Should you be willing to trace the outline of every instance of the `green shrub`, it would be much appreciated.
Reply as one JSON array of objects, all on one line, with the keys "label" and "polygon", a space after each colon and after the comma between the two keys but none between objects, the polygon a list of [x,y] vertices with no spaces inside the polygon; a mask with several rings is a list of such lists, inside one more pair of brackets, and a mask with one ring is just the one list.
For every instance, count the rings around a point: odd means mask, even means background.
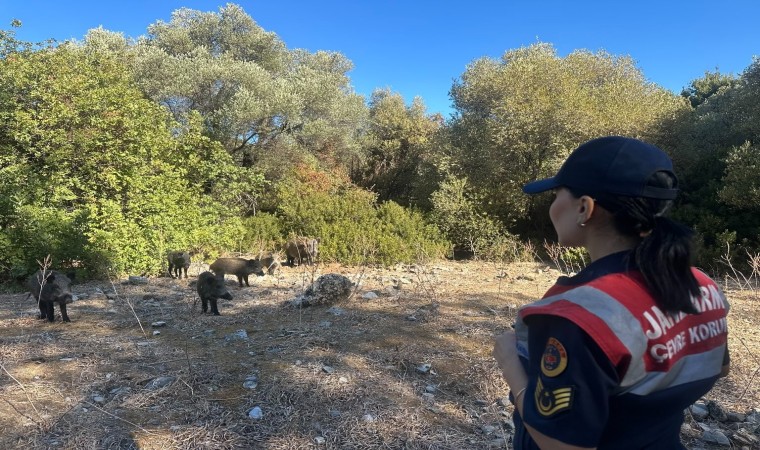
[{"label": "green shrub", "polygon": [[491,218],[478,207],[478,196],[468,188],[466,178],[456,178],[450,175],[431,196],[431,201],[433,205],[432,216],[434,222],[455,247],[472,253],[475,257],[487,259],[495,258],[502,259],[507,254],[510,247],[515,248],[511,252],[516,255],[520,252],[515,245],[515,238],[507,233],[498,221]]},{"label": "green shrub", "polygon": [[442,256],[448,245],[436,227],[426,222],[420,214],[403,208],[390,201],[378,206],[376,194],[337,180],[333,185],[325,185],[323,179],[319,179],[319,184],[305,182],[296,178],[276,186],[278,211],[284,233],[290,236],[299,235],[320,238],[320,260],[333,261],[351,265],[364,264],[380,264],[389,265],[401,262],[414,262],[424,257],[433,258]]},{"label": "green shrub", "polygon": [[244,246],[249,249],[248,251],[254,254],[267,251],[273,251],[281,247],[283,236],[282,227],[279,218],[273,214],[267,213],[259,213],[256,215],[243,219],[243,226],[244,232],[243,236]]},{"label": "green shrub", "polygon": [[84,252],[86,242],[80,228],[80,217],[76,212],[72,213],[53,208],[28,205],[22,205],[16,209],[14,219],[7,227],[0,242],[1,265],[5,267],[13,277],[30,274],[39,269],[37,261],[43,259],[49,254],[56,268],[70,267],[76,263]]}]

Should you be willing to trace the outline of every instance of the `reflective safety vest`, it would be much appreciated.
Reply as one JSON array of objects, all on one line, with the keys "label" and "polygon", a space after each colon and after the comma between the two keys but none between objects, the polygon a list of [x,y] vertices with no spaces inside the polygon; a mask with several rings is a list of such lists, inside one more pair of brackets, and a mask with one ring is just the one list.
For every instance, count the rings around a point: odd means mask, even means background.
[{"label": "reflective safety vest", "polygon": [[620,382],[616,395],[629,394],[643,395],[695,381],[717,376],[721,371],[727,339],[727,315],[729,306],[725,296],[713,281],[698,269],[692,270],[700,286],[700,295],[691,299],[699,314],[667,313],[659,308],[646,286],[642,275],[636,271],[607,274],[583,284],[569,286],[558,284],[552,287],[542,299],[521,309],[515,327],[518,338],[518,348],[522,356],[527,357],[527,327],[524,320],[533,315],[554,315],[570,320],[586,332],[598,345],[616,369]]}]

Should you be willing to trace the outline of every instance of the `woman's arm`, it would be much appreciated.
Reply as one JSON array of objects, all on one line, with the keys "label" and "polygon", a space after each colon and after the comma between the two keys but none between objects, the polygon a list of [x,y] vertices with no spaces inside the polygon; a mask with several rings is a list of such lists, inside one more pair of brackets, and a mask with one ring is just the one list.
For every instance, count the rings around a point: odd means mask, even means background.
[{"label": "woman's arm", "polygon": [[[512,331],[508,331],[496,338],[493,354],[511,391],[517,393],[514,397],[515,407],[521,416],[524,417],[523,411],[524,399],[532,393],[525,393],[528,386],[528,377],[524,369],[517,353],[516,342],[516,334]],[[527,430],[534,441],[541,449],[564,450],[592,450],[596,447],[580,447],[568,444],[552,438],[525,424]]]},{"label": "woman's arm", "polygon": [[727,377],[730,371],[730,357],[729,353],[728,344],[727,345],[726,343],[723,363],[720,375],[720,377]]}]

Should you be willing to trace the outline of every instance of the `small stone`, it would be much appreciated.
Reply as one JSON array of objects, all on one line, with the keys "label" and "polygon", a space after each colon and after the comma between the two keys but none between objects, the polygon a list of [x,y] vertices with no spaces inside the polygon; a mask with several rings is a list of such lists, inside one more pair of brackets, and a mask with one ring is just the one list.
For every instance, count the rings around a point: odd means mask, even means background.
[{"label": "small stone", "polygon": [[690,406],[690,411],[695,420],[700,421],[704,420],[709,414],[708,408],[704,405],[697,403]]},{"label": "small stone", "polygon": [[739,429],[732,435],[732,439],[736,445],[737,444],[745,446],[748,448],[757,448],[760,443],[760,439],[749,431],[744,429]]},{"label": "small stone", "polygon": [[262,409],[258,406],[254,406],[248,413],[248,417],[252,419],[260,419],[263,417],[263,413]]},{"label": "small stone", "polygon": [[368,300],[370,300],[377,299],[379,295],[372,291],[370,291],[362,295],[362,298]]},{"label": "small stone", "polygon": [[344,384],[347,383],[348,383],[348,379],[346,377],[342,376],[339,378],[339,382]]},{"label": "small stone", "polygon": [[340,316],[344,314],[345,312],[345,310],[341,308],[333,306],[326,311],[336,316]]},{"label": "small stone", "polygon": [[92,398],[95,403],[103,403],[105,402],[105,398],[103,396],[99,395],[96,395]]},{"label": "small stone", "polygon": [[246,330],[242,329],[240,329],[224,337],[226,341],[241,340],[248,340],[248,336]]},{"label": "small stone", "polygon": [[376,419],[373,415],[369,414],[365,414],[362,418],[363,421],[369,423],[375,422]]},{"label": "small stone", "polygon": [[428,385],[425,387],[425,391],[429,393],[434,393],[438,391],[437,387],[434,385]]},{"label": "small stone", "polygon": [[155,335],[160,335],[161,333],[160,331],[156,330],[155,329],[152,333],[152,335],[157,336]]},{"label": "small stone", "polygon": [[707,408],[711,417],[721,422],[724,422],[728,420],[727,414],[725,410],[721,405],[714,401],[709,401],[707,404]]},{"label": "small stone", "polygon": [[116,396],[128,393],[131,391],[131,387],[118,387],[113,389],[112,389],[108,392],[113,395]]},{"label": "small stone", "polygon": [[727,420],[731,422],[745,422],[747,418],[746,414],[731,412],[727,412]]},{"label": "small stone", "polygon": [[334,373],[335,369],[333,367],[325,365],[325,366],[322,367],[322,371],[328,374],[330,374]]},{"label": "small stone", "polygon": [[143,276],[129,276],[128,280],[129,284],[138,285],[148,284],[148,278]]},{"label": "small stone", "polygon": [[156,321],[151,324],[151,326],[155,328],[162,327],[166,326],[167,323],[164,321]]},{"label": "small stone", "polygon": [[416,367],[416,371],[423,374],[426,374],[430,372],[432,366],[428,363],[423,363]]},{"label": "small stone", "polygon": [[491,448],[498,448],[502,449],[503,448],[507,448],[506,445],[506,440],[503,438],[497,438],[488,443],[490,449]]},{"label": "small stone", "polygon": [[175,381],[175,377],[163,376],[164,377],[159,377],[152,380],[147,384],[145,388],[152,391],[160,389],[171,385]]},{"label": "small stone", "polygon": [[724,446],[729,447],[731,444],[728,438],[724,434],[719,431],[715,430],[706,430],[702,436],[702,440],[707,443],[721,445],[719,446]]},{"label": "small stone", "polygon": [[315,437],[315,443],[318,445],[324,445],[326,441],[324,437],[320,436],[316,436],[318,437]]},{"label": "small stone", "polygon": [[481,430],[486,434],[493,434],[496,430],[497,429],[495,426],[489,425],[485,425],[481,427]]}]

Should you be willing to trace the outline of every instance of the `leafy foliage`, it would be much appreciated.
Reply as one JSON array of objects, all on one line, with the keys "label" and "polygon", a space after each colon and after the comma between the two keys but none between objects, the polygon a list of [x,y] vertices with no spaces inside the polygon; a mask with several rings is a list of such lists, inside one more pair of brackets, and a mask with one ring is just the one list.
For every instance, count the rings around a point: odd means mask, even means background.
[{"label": "leafy foliage", "polygon": [[441,183],[439,190],[432,194],[431,199],[433,205],[432,218],[447,238],[453,243],[454,247],[470,252],[476,257],[494,253],[502,243],[501,238],[505,233],[499,222],[494,220],[479,209],[479,200],[477,196],[467,185],[467,179],[460,179],[450,176]]},{"label": "leafy foliage", "polygon": [[387,90],[376,90],[372,95],[369,104],[369,125],[366,137],[367,159],[364,170],[358,180],[360,184],[378,193],[380,200],[393,200],[404,205],[427,205],[429,195],[434,190],[435,172],[430,161],[431,148],[434,136],[442,124],[441,116],[427,116],[425,107],[420,98],[416,98],[407,108],[402,97]]},{"label": "leafy foliage", "polygon": [[300,176],[294,176],[291,181],[281,183],[277,188],[278,215],[282,218],[283,230],[290,235],[320,237],[320,258],[327,261],[338,261],[348,264],[360,264],[369,263],[390,265],[399,262],[412,262],[442,256],[447,246],[443,238],[435,227],[427,223],[421,214],[401,207],[393,202],[384,202],[378,206],[376,194],[353,186],[345,180],[327,180],[313,174],[301,167]]},{"label": "leafy foliage", "polygon": [[[1,143],[4,149],[0,174],[0,190],[7,195],[0,207],[0,218],[6,238],[11,244],[1,263],[13,272],[33,271],[36,260],[48,254],[54,255],[58,264],[84,265],[96,274],[160,272],[166,249],[198,245],[193,233],[217,228],[217,234],[223,218],[241,212],[233,207],[227,214],[221,204],[230,200],[216,187],[215,178],[219,172],[242,178],[228,154],[200,136],[191,124],[181,131],[162,107],[143,97],[118,61],[107,54],[88,52],[69,44],[54,49],[15,55],[0,61],[2,86],[1,104],[3,133]],[[241,180],[255,193],[262,180],[249,177]],[[198,154],[190,154],[199,142],[207,142]]]},{"label": "leafy foliage", "polygon": [[449,245],[492,259],[520,259],[533,252],[517,238],[550,233],[544,196],[525,196],[520,189],[526,182],[554,174],[571,150],[588,139],[613,134],[642,138],[659,145],[673,156],[682,194],[674,216],[695,228],[705,258],[722,258],[728,246],[737,256],[760,247],[760,148],[760,61],[756,60],[738,77],[708,71],[677,96],[647,81],[630,57],[579,50],[561,58],[549,43],[506,51],[500,59],[482,58],[473,61],[450,90],[456,112],[447,123],[438,115],[428,116],[421,97],[407,105],[399,94],[377,89],[367,103],[352,90],[349,75],[353,63],[338,52],[289,50],[276,34],[263,29],[237,5],[229,4],[212,13],[180,8],[168,22],[158,21],[149,27],[147,37],[134,40],[101,28],[89,31],[83,42],[30,44],[16,39],[14,30],[0,30],[0,270],[5,279],[35,270],[36,260],[50,253],[58,265],[81,266],[96,274],[162,272],[166,250],[195,250],[208,259],[228,251],[254,252],[276,248],[289,235],[322,237],[322,258],[352,264],[367,262],[385,264],[441,255]]},{"label": "leafy foliage", "polygon": [[[679,139],[673,146],[674,161],[681,181],[682,203],[675,213],[676,217],[693,226],[698,233],[701,265],[710,265],[715,259],[723,256],[729,243],[737,249],[745,248],[754,252],[760,245],[760,207],[758,201],[758,143],[760,134],[760,62],[756,59],[736,80],[716,73],[706,73],[705,78],[691,82],[706,93],[691,113],[681,118],[677,128]],[[720,86],[711,90],[704,86]],[[738,268],[742,261],[736,261]]]},{"label": "leafy foliage", "polygon": [[237,5],[228,4],[215,13],[182,8],[174,12],[170,22],[158,21],[148,28],[148,38],[138,42],[126,56],[140,86],[149,97],[167,106],[180,122],[193,110],[203,118],[204,135],[222,144],[242,167],[258,166],[274,180],[279,178],[289,163],[316,159],[329,168],[341,165],[359,151],[356,133],[367,112],[361,97],[352,92],[347,74],[352,68],[351,62],[339,53],[322,51],[311,53],[301,50],[289,51],[275,33],[265,31]]},{"label": "leafy foliage", "polygon": [[612,134],[646,138],[662,119],[688,107],[684,99],[646,81],[631,58],[584,51],[576,51],[561,59],[550,44],[536,44],[529,47],[507,51],[499,61],[484,57],[473,62],[454,86],[451,93],[458,116],[450,123],[452,144],[450,156],[455,173],[468,179],[482,196],[481,205],[485,210],[511,228],[518,220],[524,221],[519,229],[526,230],[529,216],[534,215],[534,198],[522,194],[521,187],[527,182],[554,174],[569,152],[583,142],[592,138]]}]

